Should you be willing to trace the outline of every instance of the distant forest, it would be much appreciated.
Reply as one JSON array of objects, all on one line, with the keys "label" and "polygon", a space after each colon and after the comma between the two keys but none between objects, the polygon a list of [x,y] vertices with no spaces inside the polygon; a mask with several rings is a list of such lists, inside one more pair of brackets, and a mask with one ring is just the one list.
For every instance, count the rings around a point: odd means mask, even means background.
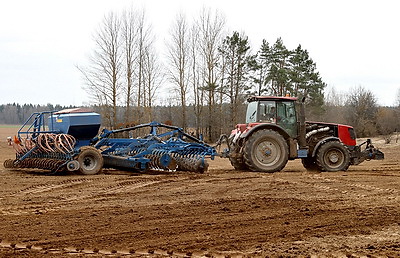
[{"label": "distant forest", "polygon": [[[65,109],[78,108],[78,106],[65,106],[49,104],[45,105],[41,105],[25,104],[21,105],[16,103],[11,104],[4,104],[0,105],[0,124],[19,125],[23,124],[31,115],[33,113],[47,111],[59,111]],[[179,126],[180,119],[182,107],[170,105],[168,106],[156,106],[152,107],[153,121]],[[189,105],[188,110],[188,114],[187,120],[188,128],[194,128],[195,124],[194,107]],[[127,122],[122,122],[117,124],[116,128],[118,128],[136,125],[140,123],[152,122],[149,120],[145,120],[139,123],[139,119],[133,119]],[[107,114],[102,112],[103,107],[99,106],[92,106],[88,107],[85,107],[102,114],[103,126],[107,128],[107,122],[104,121],[107,119]],[[241,104],[239,108],[241,111],[241,117],[244,122],[245,116],[245,104]],[[118,113],[122,114],[125,107],[117,107]],[[227,112],[228,107],[226,105],[221,108]],[[117,117],[118,121],[122,121],[125,119],[122,117]]]}]

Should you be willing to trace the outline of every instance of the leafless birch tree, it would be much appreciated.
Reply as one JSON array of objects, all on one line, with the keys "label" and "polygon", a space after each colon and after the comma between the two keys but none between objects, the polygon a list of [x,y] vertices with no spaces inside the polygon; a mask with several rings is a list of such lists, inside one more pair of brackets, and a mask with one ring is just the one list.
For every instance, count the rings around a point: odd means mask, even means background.
[{"label": "leafless birch tree", "polygon": [[175,89],[178,93],[180,100],[180,104],[182,109],[181,124],[182,129],[187,127],[187,120],[186,116],[187,112],[187,98],[189,78],[190,52],[190,48],[189,33],[187,24],[186,19],[183,14],[179,14],[171,28],[170,33],[170,38],[167,44],[168,57],[169,65],[169,72],[168,72],[170,81],[173,83]]},{"label": "leafless birch tree", "polygon": [[137,35],[136,46],[137,56],[135,66],[136,64],[136,74],[137,78],[136,85],[137,109],[136,114],[137,122],[141,123],[143,119],[144,115],[144,108],[146,99],[145,96],[145,80],[144,73],[146,58],[146,51],[149,51],[149,47],[153,44],[153,36],[151,26],[147,22],[144,10],[139,14],[138,19]]},{"label": "leafless birch tree", "polygon": [[208,140],[213,140],[217,137],[218,131],[213,130],[213,124],[215,124],[218,118],[215,114],[215,102],[216,90],[218,86],[216,65],[217,65],[219,57],[218,48],[219,44],[221,44],[224,32],[225,20],[217,11],[213,12],[209,9],[204,9],[196,23],[198,28],[199,38],[198,44],[203,66],[203,71],[204,89],[207,95],[208,112],[206,122]]},{"label": "leafless birch tree", "polygon": [[190,82],[194,99],[193,103],[195,118],[195,125],[196,135],[198,136],[203,133],[204,123],[203,119],[202,119],[204,107],[203,103],[204,101],[204,92],[201,87],[202,83],[202,69],[200,61],[199,49],[198,46],[199,32],[198,26],[192,26],[190,33],[190,58],[191,64],[190,62],[191,76],[191,82]]},{"label": "leafless birch tree", "polygon": [[139,25],[138,24],[138,19],[139,13],[132,9],[124,11],[122,17],[122,36],[124,55],[124,61],[125,90],[125,113],[124,117],[125,123],[131,122],[132,118],[132,112],[131,108],[132,102],[132,98],[134,94],[134,82],[136,78],[134,70],[135,70],[135,62],[137,58],[136,51],[136,46],[138,34],[137,33]]},{"label": "leafless birch tree", "polygon": [[143,105],[145,112],[145,117],[149,123],[154,119],[153,110],[153,104],[155,99],[156,93],[160,86],[163,81],[163,71],[162,66],[160,62],[153,46],[149,45],[145,50],[145,54],[143,60],[143,94]]},{"label": "leafless birch tree", "polygon": [[121,71],[121,58],[120,25],[120,21],[118,17],[115,13],[111,12],[105,16],[99,28],[94,37],[96,47],[90,59],[91,64],[85,68],[77,67],[82,73],[86,82],[86,90],[93,100],[94,104],[101,106],[103,109],[103,117],[106,118],[106,125],[114,128],[117,123],[117,107],[120,94],[121,82],[120,83]]}]

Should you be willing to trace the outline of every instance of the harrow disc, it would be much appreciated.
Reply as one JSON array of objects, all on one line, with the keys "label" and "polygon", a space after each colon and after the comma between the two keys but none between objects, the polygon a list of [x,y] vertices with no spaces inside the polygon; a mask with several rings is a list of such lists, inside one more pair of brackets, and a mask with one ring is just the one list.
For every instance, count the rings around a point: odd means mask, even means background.
[{"label": "harrow disc", "polygon": [[5,160],[3,165],[4,165],[5,168],[13,168],[14,166],[14,161],[16,161],[12,159],[9,159]]},{"label": "harrow disc", "polygon": [[196,156],[190,157],[192,156],[186,156],[178,154],[174,154],[174,158],[177,162],[178,168],[177,170],[184,171],[189,171],[199,173],[203,173],[207,170],[209,165],[208,164],[204,157],[200,156]]}]

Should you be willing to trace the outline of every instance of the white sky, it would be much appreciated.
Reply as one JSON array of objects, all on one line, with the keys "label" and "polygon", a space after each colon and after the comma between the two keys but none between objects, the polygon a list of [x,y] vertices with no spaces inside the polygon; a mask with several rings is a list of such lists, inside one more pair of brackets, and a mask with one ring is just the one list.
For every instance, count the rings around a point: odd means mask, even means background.
[{"label": "white sky", "polygon": [[13,103],[80,105],[87,103],[88,97],[82,89],[84,82],[76,66],[85,64],[93,48],[93,35],[104,15],[111,11],[119,11],[131,7],[144,8],[157,37],[158,45],[162,45],[178,12],[184,12],[188,19],[198,16],[203,7],[217,9],[225,15],[228,29],[243,32],[248,36],[254,53],[259,49],[262,39],[266,39],[272,45],[280,36],[288,49],[293,49],[301,44],[303,49],[307,49],[317,65],[317,69],[326,83],[340,92],[347,92],[351,88],[361,86],[372,91],[381,105],[394,105],[397,91],[400,87],[400,35],[399,31],[400,19],[400,2],[395,0],[372,1],[368,0],[337,0],[333,1],[303,0],[250,0],[244,1],[228,0],[66,0],[15,0],[1,2],[0,10],[0,104]]}]

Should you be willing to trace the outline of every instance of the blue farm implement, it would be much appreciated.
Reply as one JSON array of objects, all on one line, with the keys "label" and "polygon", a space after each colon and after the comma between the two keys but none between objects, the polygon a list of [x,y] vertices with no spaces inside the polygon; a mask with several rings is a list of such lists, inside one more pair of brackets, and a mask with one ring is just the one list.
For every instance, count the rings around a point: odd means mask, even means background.
[{"label": "blue farm implement", "polygon": [[[16,158],[7,160],[3,163],[6,168],[35,168],[49,170],[55,173],[66,170],[88,175],[99,173],[103,167],[129,170],[143,172],[149,170],[176,171],[176,170],[198,172],[202,173],[208,169],[207,157],[213,159],[217,154],[214,148],[206,144],[202,141],[186,133],[180,128],[155,122],[116,130],[109,130],[105,129],[98,135],[101,119],[99,114],[83,109],[73,109],[56,112],[52,111],[35,113],[27,120],[19,130],[17,135],[12,143],[16,152]],[[117,138],[120,134],[133,135],[148,129],[148,134],[135,138],[131,137]]]}]

